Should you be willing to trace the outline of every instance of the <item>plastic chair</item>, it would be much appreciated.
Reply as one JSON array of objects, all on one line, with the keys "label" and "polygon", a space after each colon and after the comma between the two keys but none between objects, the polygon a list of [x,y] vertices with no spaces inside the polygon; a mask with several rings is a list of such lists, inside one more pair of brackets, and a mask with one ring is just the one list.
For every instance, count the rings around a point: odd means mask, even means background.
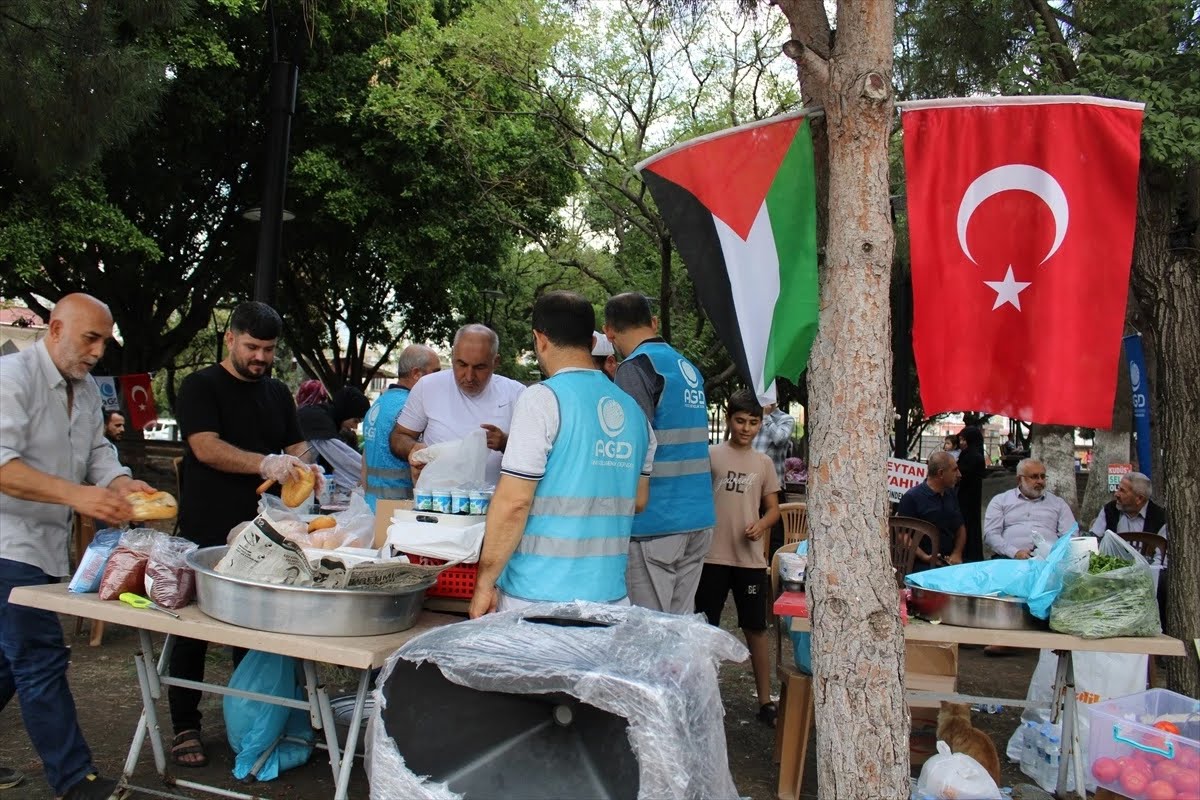
[{"label": "plastic chair", "polygon": [[[904,588],[904,577],[913,571],[918,548],[930,553],[935,560],[939,554],[938,545],[938,530],[932,523],[916,518],[900,516],[892,516],[888,520],[891,543],[892,564],[896,572],[896,579],[899,587]],[[927,547],[922,546],[926,538],[929,542]]]},{"label": "plastic chair", "polygon": [[[803,779],[807,750],[813,724],[813,705],[811,677],[794,666],[784,663],[782,643],[787,634],[776,625],[776,668],[780,689],[779,711],[776,722],[776,736],[773,760],[780,764],[776,796],[785,800],[798,800]],[[779,595],[781,586],[779,560],[779,553],[795,553],[799,542],[792,542],[782,546],[771,559],[770,575],[772,600]]]},{"label": "plastic chair", "polygon": [[807,504],[802,502],[781,503],[780,508],[784,531],[784,544],[789,544],[804,541],[808,538]]},{"label": "plastic chair", "polygon": [[1126,532],[1118,535],[1150,563],[1161,563],[1165,562],[1167,546],[1167,539],[1161,535],[1145,532]]}]

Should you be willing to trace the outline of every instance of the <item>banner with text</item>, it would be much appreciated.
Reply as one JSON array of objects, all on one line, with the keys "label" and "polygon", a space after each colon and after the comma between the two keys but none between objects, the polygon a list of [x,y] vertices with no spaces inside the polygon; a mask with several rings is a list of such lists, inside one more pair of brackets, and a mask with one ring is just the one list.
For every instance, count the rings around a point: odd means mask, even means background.
[{"label": "banner with text", "polygon": [[927,469],[925,463],[894,458],[889,458],[887,462],[887,485],[890,502],[898,502],[906,491],[920,484],[925,480]]}]

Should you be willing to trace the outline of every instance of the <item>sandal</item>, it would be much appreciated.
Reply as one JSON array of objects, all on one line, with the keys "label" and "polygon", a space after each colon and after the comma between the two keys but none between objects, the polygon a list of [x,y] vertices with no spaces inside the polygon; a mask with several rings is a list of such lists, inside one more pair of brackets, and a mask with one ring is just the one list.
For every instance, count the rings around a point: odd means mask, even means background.
[{"label": "sandal", "polygon": [[776,727],[777,713],[777,705],[773,702],[769,702],[761,706],[757,714],[757,719],[772,728]]},{"label": "sandal", "polygon": [[[171,751],[171,759],[175,765],[188,768],[201,768],[207,766],[208,759],[200,737],[200,730],[193,729],[183,731],[175,735]],[[197,758],[183,760],[185,756],[193,756]]]}]

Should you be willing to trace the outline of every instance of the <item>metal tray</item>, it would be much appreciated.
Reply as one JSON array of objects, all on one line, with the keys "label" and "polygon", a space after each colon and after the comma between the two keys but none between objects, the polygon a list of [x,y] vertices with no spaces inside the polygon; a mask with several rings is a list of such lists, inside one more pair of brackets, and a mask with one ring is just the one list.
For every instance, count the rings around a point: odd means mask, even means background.
[{"label": "metal tray", "polygon": [[1010,630],[1044,630],[1047,624],[1031,614],[1025,601],[1018,598],[981,596],[938,591],[912,586],[909,608],[916,616],[954,626]]},{"label": "metal tray", "polygon": [[435,581],[397,592],[384,591],[323,589],[267,584],[218,574],[212,569],[227,552],[226,545],[195,550],[187,556],[187,563],[196,573],[197,601],[200,610],[211,617],[230,624],[263,631],[314,636],[368,636],[398,632],[413,627],[421,610],[426,591]]}]

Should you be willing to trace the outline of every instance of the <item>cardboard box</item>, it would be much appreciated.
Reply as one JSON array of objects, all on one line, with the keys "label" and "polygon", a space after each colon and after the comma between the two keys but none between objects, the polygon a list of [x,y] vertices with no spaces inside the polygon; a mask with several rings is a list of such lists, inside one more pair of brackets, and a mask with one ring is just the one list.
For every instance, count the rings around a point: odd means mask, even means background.
[{"label": "cardboard box", "polygon": [[[958,645],[953,643],[921,643],[905,642],[906,662],[905,685],[906,690],[952,693],[956,691],[958,662]],[[935,701],[909,700],[912,723],[910,737],[910,762],[914,765],[921,765],[936,752],[936,741],[937,719],[940,703]]]},{"label": "cardboard box", "polygon": [[387,532],[394,511],[398,509],[411,510],[413,506],[413,500],[381,500],[377,500],[376,507],[373,546],[376,549],[380,549],[386,544]]}]

